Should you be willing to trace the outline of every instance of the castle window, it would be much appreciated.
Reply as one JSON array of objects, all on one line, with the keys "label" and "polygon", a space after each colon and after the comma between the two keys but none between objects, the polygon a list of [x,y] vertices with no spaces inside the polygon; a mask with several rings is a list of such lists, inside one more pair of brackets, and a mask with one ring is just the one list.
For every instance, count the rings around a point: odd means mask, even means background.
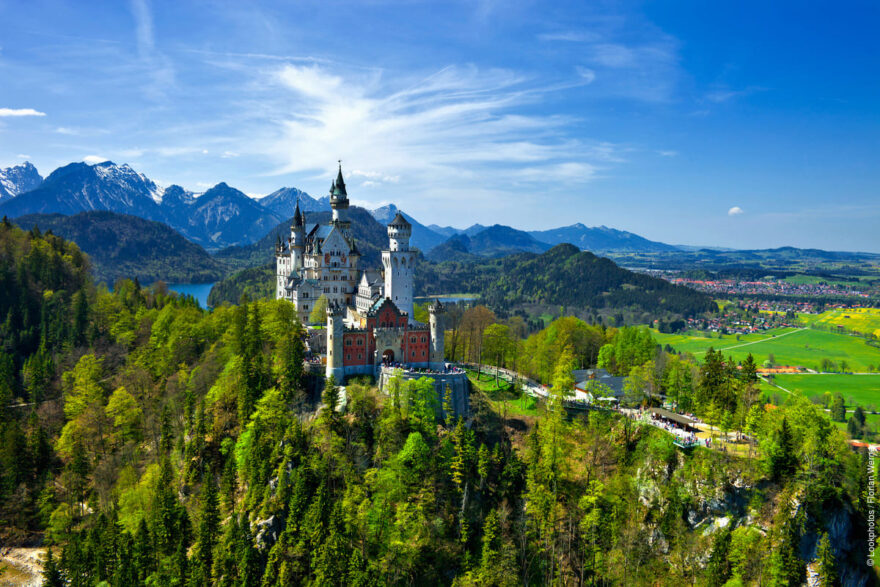
[{"label": "castle window", "polygon": [[421,342],[424,342],[422,343],[426,342],[426,337],[423,336],[421,339]]}]

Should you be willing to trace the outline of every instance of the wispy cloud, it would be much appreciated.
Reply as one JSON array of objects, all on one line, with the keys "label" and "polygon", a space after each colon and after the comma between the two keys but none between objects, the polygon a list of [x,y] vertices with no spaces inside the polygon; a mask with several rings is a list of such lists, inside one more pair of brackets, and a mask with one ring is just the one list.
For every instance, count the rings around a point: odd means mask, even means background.
[{"label": "wispy cloud", "polygon": [[715,103],[722,103],[764,91],[764,88],[755,86],[750,86],[746,88],[737,90],[720,87],[713,89],[706,93],[705,98],[709,101]]},{"label": "wispy cloud", "polygon": [[579,43],[586,42],[593,42],[598,41],[601,37],[594,32],[582,31],[557,31],[559,32],[544,33],[537,36],[538,40],[551,42],[555,41]]},{"label": "wispy cloud", "polygon": [[45,113],[31,108],[14,109],[10,108],[0,108],[0,117],[21,117],[36,116],[41,117],[46,115]]},{"label": "wispy cloud", "polygon": [[144,88],[152,98],[159,100],[164,98],[169,88],[174,84],[175,72],[170,60],[167,56],[156,48],[151,8],[148,0],[131,0],[131,9],[135,24],[135,34],[138,57],[141,64],[146,70],[147,77],[149,82]]},{"label": "wispy cloud", "polygon": [[359,167],[349,174],[367,188],[397,184],[396,190],[443,186],[440,191],[467,200],[476,183],[489,182],[493,188],[508,189],[524,183],[563,181],[568,185],[590,181],[599,167],[620,159],[613,144],[571,139],[566,128],[575,121],[569,117],[534,114],[513,114],[510,110],[537,101],[546,90],[525,77],[506,70],[481,71],[474,67],[448,67],[421,79],[405,81],[385,78],[381,71],[368,76],[347,74],[317,66],[288,65],[275,72],[275,80],[288,94],[280,140],[263,145],[266,155],[286,154],[278,173],[316,172],[329,175],[337,158],[352,161]]},{"label": "wispy cloud", "polygon": [[92,165],[109,160],[105,157],[96,155],[88,155],[83,158],[83,162],[88,163],[86,164]]}]

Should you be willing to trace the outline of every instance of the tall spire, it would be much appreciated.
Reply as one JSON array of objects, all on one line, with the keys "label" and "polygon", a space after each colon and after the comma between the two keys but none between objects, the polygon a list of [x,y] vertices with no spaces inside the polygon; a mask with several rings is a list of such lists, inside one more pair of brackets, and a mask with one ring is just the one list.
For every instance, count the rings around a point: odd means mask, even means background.
[{"label": "tall spire", "polygon": [[299,204],[299,199],[298,197],[294,213],[293,222],[294,227],[303,225],[301,212]]},{"label": "tall spire", "polygon": [[338,174],[335,182],[335,186],[334,193],[337,193],[342,196],[347,196],[346,188],[345,185],[341,169],[341,160],[338,160],[339,166]]}]

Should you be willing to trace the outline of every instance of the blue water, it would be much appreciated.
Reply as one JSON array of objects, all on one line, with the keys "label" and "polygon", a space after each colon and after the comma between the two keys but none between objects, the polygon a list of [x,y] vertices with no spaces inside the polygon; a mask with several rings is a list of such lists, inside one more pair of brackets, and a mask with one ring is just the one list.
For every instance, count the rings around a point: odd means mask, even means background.
[{"label": "blue water", "polygon": [[182,295],[192,295],[197,301],[202,308],[208,308],[207,300],[211,289],[215,282],[211,282],[209,283],[204,283],[188,284],[184,283],[180,284],[168,284],[169,289]]},{"label": "blue water", "polygon": [[473,301],[477,299],[476,297],[445,297],[441,296],[437,297],[431,296],[421,296],[414,299],[421,303],[428,301],[433,302],[436,298],[443,304],[455,303],[462,302],[469,302]]}]

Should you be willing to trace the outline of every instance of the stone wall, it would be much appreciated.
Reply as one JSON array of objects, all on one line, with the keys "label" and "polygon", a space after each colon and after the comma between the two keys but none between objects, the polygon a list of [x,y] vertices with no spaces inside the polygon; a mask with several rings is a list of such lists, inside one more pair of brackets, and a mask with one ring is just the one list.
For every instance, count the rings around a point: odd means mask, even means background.
[{"label": "stone wall", "polygon": [[[443,403],[446,387],[449,386],[452,392],[452,405],[455,416],[469,417],[470,413],[469,399],[470,391],[470,383],[465,373],[433,373],[399,372],[402,380],[416,379],[427,377],[434,380],[434,387],[438,394],[438,417],[444,418]],[[395,370],[382,367],[379,378],[379,390],[383,392],[388,381],[394,374]]]}]

